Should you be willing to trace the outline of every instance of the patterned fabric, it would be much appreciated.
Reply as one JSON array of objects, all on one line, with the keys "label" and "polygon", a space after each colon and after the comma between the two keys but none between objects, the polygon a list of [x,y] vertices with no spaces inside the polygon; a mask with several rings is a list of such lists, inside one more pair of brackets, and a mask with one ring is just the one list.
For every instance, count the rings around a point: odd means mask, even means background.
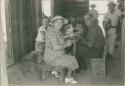
[{"label": "patterned fabric", "polygon": [[[78,68],[79,66],[75,57],[70,55],[66,55],[65,51],[65,47],[63,46],[65,46],[65,42],[62,35],[60,31],[55,31],[53,27],[51,27],[53,26],[49,27],[47,32],[46,35],[46,40],[45,55],[45,62],[49,65],[54,66],[60,68],[68,68],[70,70],[74,70]],[[58,47],[57,49],[55,48]]]}]

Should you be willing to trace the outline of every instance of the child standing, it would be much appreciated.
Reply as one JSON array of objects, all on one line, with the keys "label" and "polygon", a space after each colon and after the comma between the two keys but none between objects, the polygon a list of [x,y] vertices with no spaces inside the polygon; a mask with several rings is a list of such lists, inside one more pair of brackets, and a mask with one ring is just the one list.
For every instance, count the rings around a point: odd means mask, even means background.
[{"label": "child standing", "polygon": [[45,18],[43,18],[42,26],[39,27],[38,33],[36,39],[35,48],[38,54],[37,62],[40,63],[43,61],[44,61],[43,54],[44,56],[45,44],[45,36],[47,28],[49,24],[49,20],[46,16]]}]

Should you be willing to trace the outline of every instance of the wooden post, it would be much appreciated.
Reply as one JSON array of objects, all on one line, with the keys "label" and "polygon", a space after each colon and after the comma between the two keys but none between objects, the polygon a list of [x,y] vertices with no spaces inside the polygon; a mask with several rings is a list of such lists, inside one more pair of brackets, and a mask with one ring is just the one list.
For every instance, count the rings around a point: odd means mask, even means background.
[{"label": "wooden post", "polygon": [[27,48],[25,48],[25,42],[23,41],[27,40],[25,38],[24,25],[23,12],[23,1],[21,0],[19,2],[19,27],[20,31],[19,29],[20,33],[19,32],[20,40],[20,47],[21,45],[20,49],[21,47],[21,51],[20,54],[21,52],[21,57],[24,56],[25,53]]},{"label": "wooden post", "polygon": [[[125,48],[124,50],[125,46],[125,39],[124,41],[125,37],[125,34],[124,36],[125,32],[125,19],[124,17],[122,24],[122,38],[121,47],[122,53],[121,51],[122,56],[121,54],[122,58],[121,56],[122,68],[122,72],[125,73],[123,72],[124,70],[124,64],[125,52]],[[123,74],[123,75],[124,75],[125,74]]]},{"label": "wooden post", "polygon": [[[5,20],[5,16],[4,15],[5,11],[4,6],[5,2],[4,1],[6,0],[0,0],[0,9],[1,7],[0,12],[0,79],[1,83],[0,84],[3,86],[7,86],[8,84],[7,70],[6,63],[6,59],[4,47],[4,40],[3,29],[5,29],[5,23],[3,21]],[[4,10],[3,11],[3,9],[4,9]],[[4,13],[3,14],[3,12],[4,12]],[[4,18],[3,19],[3,17],[4,17]]]},{"label": "wooden post", "polygon": [[[124,66],[125,66],[124,61],[125,61],[125,49],[124,48],[125,48],[125,40],[124,39],[125,39],[125,18],[123,19],[123,22],[122,22],[122,43],[121,44],[122,44],[122,49],[121,49],[122,50],[122,59],[121,60],[122,60],[122,71],[123,71],[123,75],[124,75]],[[125,6],[125,0],[122,0],[123,1],[123,6]],[[125,9],[124,9],[124,12],[123,12],[125,17]],[[124,82],[125,82],[125,79],[124,79]],[[124,7],[125,8],[125,7]]]},{"label": "wooden post", "polygon": [[11,3],[10,0],[5,0],[5,11],[6,15],[5,13],[6,18],[7,19],[5,20],[9,22],[6,22],[6,29],[7,39],[7,59],[6,59],[8,63],[7,62],[7,66],[9,66],[13,64],[14,64],[14,60],[13,47],[12,34],[12,30],[11,25],[12,27],[11,20],[11,11],[10,13],[11,9],[10,7]]},{"label": "wooden post", "polygon": [[73,45],[74,45],[73,48],[73,53],[75,57],[76,55],[76,40]]},{"label": "wooden post", "polygon": [[[76,41],[74,41],[73,46],[74,44],[73,49],[73,55],[76,56]],[[75,71],[73,71],[73,77],[77,76],[76,75]]]}]

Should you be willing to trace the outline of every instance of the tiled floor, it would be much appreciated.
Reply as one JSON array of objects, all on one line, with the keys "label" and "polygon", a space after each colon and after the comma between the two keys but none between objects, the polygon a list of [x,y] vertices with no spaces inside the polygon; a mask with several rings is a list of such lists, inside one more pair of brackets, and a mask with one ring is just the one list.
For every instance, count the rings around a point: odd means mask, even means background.
[{"label": "tiled floor", "polygon": [[[91,70],[86,70],[88,71],[83,70],[78,74],[76,74],[76,79],[77,79],[79,83],[78,85],[85,85],[83,84],[90,85],[97,85],[95,86],[99,85],[100,86],[104,85],[111,86],[109,85],[114,85],[118,86],[123,84],[123,74],[121,66],[121,60],[118,52],[116,51],[117,52],[114,59],[113,60],[109,60],[108,63],[108,72],[106,76],[104,77],[100,77],[94,76],[91,74]],[[60,85],[60,83],[58,79],[52,76],[50,76],[47,80],[43,81],[40,79],[40,75],[39,73],[35,71],[35,68],[33,64],[35,64],[31,61],[24,61],[22,62],[17,64],[12,67],[8,68],[9,82],[11,84],[21,84],[25,85],[30,84],[30,85],[32,84],[39,85],[43,84],[48,85]],[[30,58],[30,55],[29,56]]]}]

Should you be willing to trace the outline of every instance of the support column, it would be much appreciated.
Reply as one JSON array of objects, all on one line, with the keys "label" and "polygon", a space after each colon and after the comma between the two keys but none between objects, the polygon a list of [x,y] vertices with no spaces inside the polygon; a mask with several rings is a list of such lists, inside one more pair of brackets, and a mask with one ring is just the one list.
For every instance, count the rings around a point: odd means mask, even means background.
[{"label": "support column", "polygon": [[21,44],[20,42],[21,47],[19,48],[21,48],[21,52],[19,53],[21,53],[21,57],[24,55],[27,49],[25,47],[25,32],[26,34],[24,26],[24,22],[23,9],[24,11],[23,6],[23,0],[19,0],[19,4],[20,2],[19,7],[19,11],[20,9],[19,14],[19,23],[20,35],[19,33],[20,37],[20,40]]},{"label": "support column", "polygon": [[[121,56],[122,60],[121,58],[122,66],[122,74],[123,72],[124,73],[124,69],[125,63],[124,65],[125,57],[125,48],[124,50],[125,46],[125,39],[124,41],[125,37],[125,18],[124,18],[122,26],[122,38],[121,49],[122,53],[121,51],[122,56],[121,54],[122,58]],[[124,81],[125,81],[125,80],[124,79]],[[124,74],[123,74],[123,75],[124,75]]]}]

